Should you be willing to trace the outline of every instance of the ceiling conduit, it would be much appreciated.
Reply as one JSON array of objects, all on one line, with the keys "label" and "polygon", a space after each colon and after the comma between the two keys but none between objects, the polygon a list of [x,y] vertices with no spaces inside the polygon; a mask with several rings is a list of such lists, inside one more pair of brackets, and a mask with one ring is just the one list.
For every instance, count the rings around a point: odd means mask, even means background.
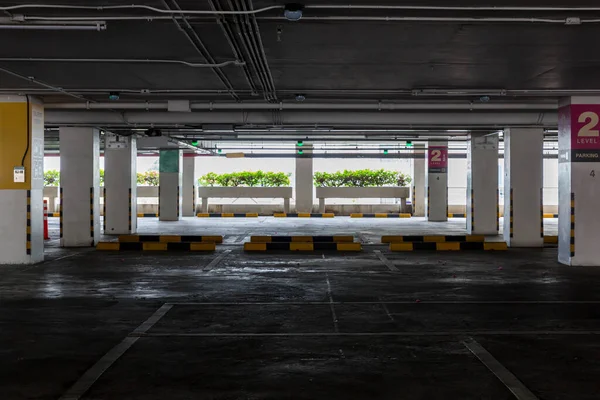
[{"label": "ceiling conduit", "polygon": [[[266,101],[276,101],[277,99],[274,83],[268,64],[256,22],[251,22],[247,15],[245,16],[234,16],[233,20],[236,25],[239,34],[242,39],[242,45],[252,63],[254,71],[260,82],[263,89],[263,95]],[[228,0],[229,7],[233,10],[242,11],[247,11],[247,7],[244,0]]]},{"label": "ceiling conduit", "polygon": [[196,63],[179,60],[157,59],[121,59],[99,58],[31,58],[0,57],[0,62],[44,62],[77,63],[120,63],[143,64],[178,64],[194,68],[223,68],[231,65],[236,66],[245,66],[244,62],[236,60],[227,61],[213,64],[209,63]]},{"label": "ceiling conduit", "polygon": [[[556,128],[558,121],[558,114],[556,110],[546,111],[533,110],[508,112],[504,110],[493,110],[474,112],[449,111],[445,110],[437,112],[430,110],[423,112],[406,111],[402,112],[355,111],[350,113],[346,111],[328,111],[319,110],[282,113],[282,122],[286,128],[293,128],[297,126],[309,126],[313,128],[326,127],[340,129],[348,127],[362,128],[381,127],[413,129],[417,128],[464,129],[480,128],[501,129],[508,127],[541,127]],[[224,111],[171,112],[159,111],[152,112],[142,111],[125,111],[119,114],[101,110],[93,111],[47,109],[45,116],[45,126],[69,126],[138,127],[159,127],[166,126],[172,128],[185,127],[191,125],[222,124],[245,127],[273,127],[271,111],[242,111],[238,110]]]},{"label": "ceiling conduit", "polygon": [[[221,15],[217,15],[216,20],[231,48],[236,59],[241,61],[244,63],[243,68],[244,75],[249,86],[253,94],[258,94],[258,90],[251,73],[245,57],[230,24],[228,20]],[[220,3],[220,0],[207,0],[211,8],[216,11],[223,11],[223,8]]]},{"label": "ceiling conduit", "polygon": [[[382,5],[313,5],[307,4],[304,9],[351,10],[373,10],[426,11],[473,11],[496,12],[536,12],[540,11],[551,12],[589,12],[600,11],[600,7],[535,7],[513,6],[452,6]],[[274,10],[283,10],[285,5],[276,5],[255,9],[224,11],[216,12],[212,10],[181,10],[163,9],[147,5],[137,4],[101,6],[60,5],[43,4],[21,4],[17,5],[0,7],[0,11],[11,11],[25,9],[79,10],[99,11],[130,10],[147,10],[160,14],[179,15],[177,14],[198,15],[213,15],[217,14],[226,15],[254,15]]]},{"label": "ceiling conduit", "polygon": [[[467,111],[490,110],[512,110],[516,111],[541,110],[557,110],[558,104],[554,102],[550,103],[472,103],[468,102],[456,103],[380,103],[376,102],[364,103],[245,103],[238,102],[234,103],[194,102],[190,104],[191,110],[204,111],[233,110],[345,110],[349,111],[356,110],[385,111],[412,110],[460,110]],[[105,103],[45,103],[45,109],[86,110],[120,109],[125,110],[168,110],[168,102],[109,102]]]},{"label": "ceiling conduit", "polygon": [[[186,17],[183,14],[181,20],[173,17],[173,21],[178,28],[185,36],[199,54],[209,63],[215,64],[216,62],[196,32],[190,24]],[[219,68],[212,68],[212,70],[227,89],[231,96],[236,100],[240,99],[228,78]],[[175,0],[169,0],[175,9],[171,11],[181,11],[181,9]],[[170,8],[167,0],[163,0],[163,4],[168,8]]]}]

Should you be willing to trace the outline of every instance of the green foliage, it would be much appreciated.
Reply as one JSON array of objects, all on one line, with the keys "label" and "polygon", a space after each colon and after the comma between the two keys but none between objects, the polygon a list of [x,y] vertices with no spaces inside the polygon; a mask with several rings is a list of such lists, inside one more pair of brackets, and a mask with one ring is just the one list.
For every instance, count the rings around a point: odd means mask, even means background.
[{"label": "green foliage", "polygon": [[100,178],[99,182],[100,187],[103,187],[104,185],[104,170],[102,169],[101,168],[99,172],[100,174]]},{"label": "green foliage", "polygon": [[50,186],[55,187],[59,186],[60,178],[60,172],[56,170],[50,170],[45,172],[44,173],[44,186]]},{"label": "green foliage", "polygon": [[141,173],[137,173],[137,181],[138,185],[143,186],[159,186],[159,173],[156,171],[147,171],[149,172]]},{"label": "green foliage", "polygon": [[257,171],[253,172],[247,171],[239,172],[219,174],[212,172],[200,177],[198,181],[200,185],[205,186],[236,187],[280,187],[289,186],[290,184],[289,176],[282,172],[269,172]]},{"label": "green foliage", "polygon": [[366,169],[353,171],[345,170],[332,173],[322,172],[316,172],[314,175],[314,184],[318,187],[370,187],[393,186],[398,186],[403,187],[408,185],[412,181],[411,177],[400,172],[381,169],[379,170],[370,170]]}]

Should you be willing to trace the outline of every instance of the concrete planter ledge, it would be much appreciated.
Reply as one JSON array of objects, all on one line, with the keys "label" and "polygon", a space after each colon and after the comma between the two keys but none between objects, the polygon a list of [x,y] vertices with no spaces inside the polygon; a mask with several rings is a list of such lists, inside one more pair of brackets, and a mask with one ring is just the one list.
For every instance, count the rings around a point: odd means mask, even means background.
[{"label": "concrete planter ledge", "polygon": [[396,198],[401,200],[401,207],[400,212],[406,212],[406,200],[410,195],[410,189],[407,187],[316,187],[316,196],[319,200],[319,212],[321,213],[325,212],[325,199],[330,198],[359,199],[360,198]]},{"label": "concrete planter ledge", "polygon": [[201,213],[208,213],[208,199],[211,198],[284,198],[284,212],[289,213],[290,207],[290,200],[293,194],[293,189],[290,187],[198,187],[198,195],[202,200],[201,209]]}]

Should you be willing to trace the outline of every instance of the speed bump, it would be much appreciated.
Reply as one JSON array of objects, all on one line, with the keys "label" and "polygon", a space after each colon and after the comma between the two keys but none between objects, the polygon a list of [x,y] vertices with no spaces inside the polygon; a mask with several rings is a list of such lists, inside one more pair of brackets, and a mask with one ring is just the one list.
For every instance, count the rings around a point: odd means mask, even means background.
[{"label": "speed bump", "polygon": [[432,235],[428,236],[410,235],[403,235],[401,236],[382,236],[381,243],[387,244],[388,243],[415,242],[443,243],[448,242],[485,242],[485,236],[481,235],[459,235],[455,236],[449,235]]},{"label": "speed bump", "polygon": [[360,243],[324,243],[302,242],[248,242],[244,244],[244,251],[249,252],[281,251],[299,251],[303,252],[320,251],[331,251],[354,252],[358,252],[362,251],[362,247]]},{"label": "speed bump", "polygon": [[209,236],[187,235],[120,235],[117,240],[122,243],[150,242],[169,243],[179,243],[202,242],[223,243],[223,236]]},{"label": "speed bump", "polygon": [[313,213],[315,214],[307,213],[275,213],[273,216],[276,218],[334,218],[336,214],[332,213]]},{"label": "speed bump", "polygon": [[138,213],[137,216],[139,218],[155,218],[159,217],[158,213]]},{"label": "speed bump", "polygon": [[146,251],[150,252],[157,251],[187,251],[191,252],[214,251],[216,250],[216,244],[213,242],[198,243],[190,242],[186,243],[176,242],[167,243],[157,242],[101,242],[97,244],[96,249],[100,251]]},{"label": "speed bump", "polygon": [[258,213],[198,213],[197,216],[199,218],[258,218]]},{"label": "speed bump", "polygon": [[397,252],[420,251],[463,251],[474,250],[497,251],[506,251],[508,248],[506,242],[444,242],[440,243],[428,242],[400,242],[396,243],[390,243],[389,251]]},{"label": "speed bump", "polygon": [[331,243],[350,243],[354,241],[354,237],[349,235],[345,236],[339,235],[341,236],[251,236],[250,241],[253,243],[287,243],[298,242]]},{"label": "speed bump", "polygon": [[349,216],[352,218],[411,218],[412,216],[411,214],[407,213],[401,213],[397,214],[389,213],[353,213]]}]

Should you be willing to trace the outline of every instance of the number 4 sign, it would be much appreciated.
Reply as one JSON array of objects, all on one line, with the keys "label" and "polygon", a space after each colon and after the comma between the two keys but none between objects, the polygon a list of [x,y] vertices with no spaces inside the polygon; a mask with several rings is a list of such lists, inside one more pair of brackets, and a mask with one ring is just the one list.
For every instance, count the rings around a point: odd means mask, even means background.
[{"label": "number 4 sign", "polygon": [[430,146],[428,150],[428,165],[429,173],[447,173],[448,157],[448,148],[444,146]]}]

